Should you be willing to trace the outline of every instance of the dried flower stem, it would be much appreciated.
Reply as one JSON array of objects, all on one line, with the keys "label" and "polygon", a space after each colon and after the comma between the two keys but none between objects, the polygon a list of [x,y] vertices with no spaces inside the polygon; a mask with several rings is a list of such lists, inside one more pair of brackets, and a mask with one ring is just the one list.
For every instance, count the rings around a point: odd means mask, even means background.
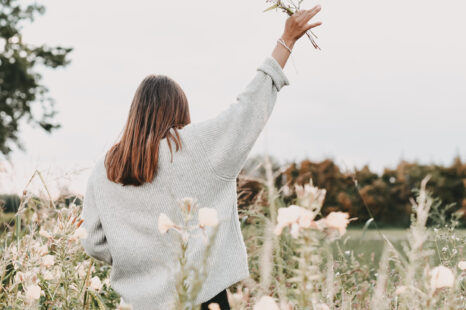
[{"label": "dried flower stem", "polygon": [[[272,2],[276,3],[267,9],[263,11],[265,12],[274,9],[280,9],[288,15],[290,16],[297,12],[300,8],[301,0],[296,5],[292,0],[288,0],[289,4],[288,5],[284,3],[280,0],[275,0],[266,2]],[[315,48],[320,50],[320,48],[312,36],[317,37],[312,31],[311,29],[306,32],[307,36],[311,42],[314,47]]]}]

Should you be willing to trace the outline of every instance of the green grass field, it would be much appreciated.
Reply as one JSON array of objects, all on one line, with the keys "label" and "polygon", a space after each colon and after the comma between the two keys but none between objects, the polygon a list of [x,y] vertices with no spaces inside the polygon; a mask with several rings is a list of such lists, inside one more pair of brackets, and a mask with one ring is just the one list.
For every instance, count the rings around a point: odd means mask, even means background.
[{"label": "green grass field", "polygon": [[[383,249],[387,242],[385,241],[383,235],[387,238],[397,250],[402,251],[402,244],[406,241],[408,229],[382,229],[378,230],[372,229],[364,231],[363,229],[349,229],[345,235],[341,239],[334,243],[334,253],[341,251],[347,256],[354,255],[360,262],[374,264],[378,264]],[[436,241],[435,238],[431,238],[432,245],[436,252],[441,252],[445,245],[445,241]],[[459,236],[463,238],[466,237],[466,229],[456,231]],[[439,262],[439,258],[435,261]]]}]

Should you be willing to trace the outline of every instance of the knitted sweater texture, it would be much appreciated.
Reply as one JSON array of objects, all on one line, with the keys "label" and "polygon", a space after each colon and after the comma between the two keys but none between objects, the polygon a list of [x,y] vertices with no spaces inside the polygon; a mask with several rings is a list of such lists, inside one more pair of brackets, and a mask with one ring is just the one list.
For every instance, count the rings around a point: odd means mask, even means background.
[{"label": "knitted sweater texture", "polygon": [[[182,149],[173,153],[172,163],[168,145],[163,138],[159,147],[158,172],[153,181],[139,186],[123,186],[107,180],[103,156],[97,160],[88,180],[83,207],[83,224],[89,236],[81,242],[88,255],[112,265],[110,283],[117,293],[136,310],[173,309],[176,273],[178,269],[179,241],[176,231],[170,230],[165,234],[158,232],[157,223],[159,213],[165,213],[176,223],[182,223],[182,216],[178,201],[186,196],[194,198],[199,207],[215,208],[218,212],[219,224],[216,238],[207,261],[207,276],[196,300],[197,305],[217,295],[220,291],[249,276],[247,254],[240,227],[237,206],[236,179],[244,164],[250,151],[266,123],[275,105],[277,94],[289,82],[278,62],[273,57],[266,57],[253,78],[230,106],[214,117],[205,121],[189,124],[178,130],[181,138]],[[188,264],[201,264],[206,246],[201,236],[194,235],[189,240],[187,255]],[[213,232],[209,226],[207,232]]]}]

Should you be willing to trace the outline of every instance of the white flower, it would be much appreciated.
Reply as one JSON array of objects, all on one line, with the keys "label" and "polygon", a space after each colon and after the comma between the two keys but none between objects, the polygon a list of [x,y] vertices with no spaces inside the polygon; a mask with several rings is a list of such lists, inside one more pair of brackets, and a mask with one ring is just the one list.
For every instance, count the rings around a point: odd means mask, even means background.
[{"label": "white flower", "polygon": [[313,221],[315,217],[315,214],[309,210],[303,209],[300,216],[298,220],[298,223],[300,228],[309,228],[313,226]]},{"label": "white flower", "polygon": [[117,308],[117,310],[133,310],[133,308],[131,304],[126,303],[123,299],[124,298],[121,298],[120,303]]},{"label": "white flower", "polygon": [[311,182],[302,186],[295,183],[295,189],[300,206],[301,205],[316,211],[320,210],[324,201],[326,193],[326,189],[320,189],[312,185],[312,179]]},{"label": "white flower", "polygon": [[83,278],[87,275],[87,271],[85,266],[83,265],[85,264],[79,264],[79,265],[75,267],[75,271],[76,270],[79,277],[79,278]]},{"label": "white flower", "polygon": [[458,268],[463,271],[466,270],[466,261],[460,261],[458,264]]},{"label": "white flower", "polygon": [[162,234],[166,233],[169,229],[175,227],[175,225],[167,215],[163,213],[162,212],[159,216],[158,221],[158,229]]},{"label": "white flower", "polygon": [[39,299],[42,292],[41,288],[37,285],[35,284],[34,284],[27,286],[25,289],[25,298],[30,302],[34,301]]},{"label": "white flower", "polygon": [[71,237],[72,240],[85,239],[87,238],[88,234],[87,230],[84,227],[80,226],[81,227],[77,228]]},{"label": "white flower", "polygon": [[102,287],[102,283],[100,279],[96,276],[95,276],[91,279],[90,288],[96,291],[99,291]]},{"label": "white flower", "polygon": [[253,310],[279,310],[279,308],[277,304],[273,298],[269,296],[264,296],[254,305]]},{"label": "white flower", "polygon": [[286,226],[287,225],[297,222],[301,214],[304,209],[301,207],[294,205],[290,205],[289,207],[285,208],[280,208],[278,211],[277,222],[282,225]]},{"label": "white flower", "polygon": [[431,270],[431,279],[430,286],[431,284],[431,289],[434,290],[446,287],[452,287],[454,283],[454,275],[452,271],[448,268],[444,266],[441,265],[436,267]]},{"label": "white flower", "polygon": [[44,255],[48,253],[49,252],[48,247],[46,244],[43,245],[38,248],[38,251],[39,255],[43,256]]},{"label": "white flower", "polygon": [[280,303],[280,307],[279,305],[280,310],[292,310],[294,309],[294,305],[292,303],[288,302],[285,300],[281,300]]},{"label": "white flower", "polygon": [[277,224],[273,232],[277,235],[280,235],[284,227],[291,226],[291,233],[293,238],[298,238],[299,228],[307,228],[312,227],[313,220],[315,216],[314,213],[302,207],[295,205],[291,205],[286,208],[282,208],[278,209]]},{"label": "white flower", "polygon": [[337,211],[339,212],[330,212],[325,219],[325,223],[328,228],[338,230],[340,234],[340,236],[344,235],[346,231],[346,228],[349,222],[349,215],[348,213]]},{"label": "white flower", "polygon": [[60,278],[62,273],[60,268],[55,268],[53,272],[53,277],[54,279],[58,279]]},{"label": "white flower", "polygon": [[290,205],[289,207],[285,208],[278,208],[277,223],[274,232],[276,235],[280,235],[284,227],[285,227],[292,224],[297,222],[302,212],[303,208],[295,205]]},{"label": "white flower", "polygon": [[296,239],[297,237],[298,239],[299,233],[299,228],[298,224],[294,223],[291,226],[291,228],[290,233],[292,237]]},{"label": "white flower", "polygon": [[15,274],[14,280],[16,284],[21,283],[25,280],[25,276],[23,272],[19,271]]},{"label": "white flower", "polygon": [[55,263],[55,257],[52,255],[47,255],[42,258],[42,264],[46,267],[50,267],[54,265]]},{"label": "white flower", "polygon": [[211,303],[208,305],[208,309],[211,310],[221,310],[221,309],[218,303]]},{"label": "white flower", "polygon": [[36,268],[32,268],[32,269],[25,272],[23,276],[23,281],[27,283],[38,284],[39,280],[37,276],[37,272],[38,273],[40,269],[37,266]]},{"label": "white flower", "polygon": [[54,279],[54,275],[51,271],[47,270],[43,271],[43,276],[44,280],[49,281],[53,280]]},{"label": "white flower", "polygon": [[44,230],[41,228],[39,232],[39,235],[46,238],[51,238],[52,236],[48,231]]},{"label": "white flower", "polygon": [[200,208],[198,213],[199,225],[201,227],[210,226],[214,227],[218,225],[218,223],[219,223],[217,210],[212,208]]}]

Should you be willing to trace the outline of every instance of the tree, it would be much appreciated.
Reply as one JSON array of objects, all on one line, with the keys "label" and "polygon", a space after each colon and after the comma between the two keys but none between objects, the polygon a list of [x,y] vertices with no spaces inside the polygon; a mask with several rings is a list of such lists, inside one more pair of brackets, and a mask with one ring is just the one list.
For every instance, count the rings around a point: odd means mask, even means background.
[{"label": "tree", "polygon": [[[48,90],[41,82],[41,75],[33,70],[39,65],[54,68],[66,66],[70,61],[66,58],[73,48],[55,47],[50,47],[46,45],[34,46],[24,43],[20,32],[25,21],[33,21],[37,14],[42,15],[45,11],[45,7],[36,3],[25,6],[20,4],[18,0],[0,0],[0,152],[7,156],[12,150],[12,145],[16,144],[21,151],[25,149],[18,136],[20,120],[24,119],[34,127],[38,125],[47,132],[51,132],[61,125],[52,121],[56,113],[54,100],[47,96]],[[34,107],[40,103],[40,109],[31,109]]]}]

